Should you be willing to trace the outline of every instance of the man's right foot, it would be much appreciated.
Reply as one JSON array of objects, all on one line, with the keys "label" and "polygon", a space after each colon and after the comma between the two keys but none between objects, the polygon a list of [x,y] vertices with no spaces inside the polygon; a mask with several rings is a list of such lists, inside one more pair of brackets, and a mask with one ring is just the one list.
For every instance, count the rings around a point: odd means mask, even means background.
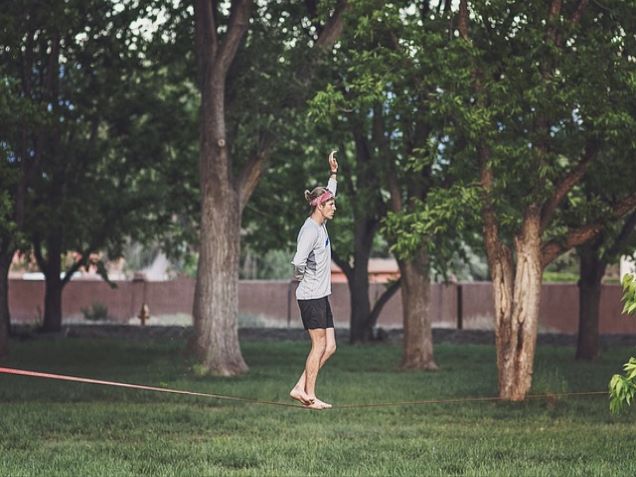
[{"label": "man's right foot", "polygon": [[290,392],[289,394],[291,398],[297,401],[306,406],[312,405],[314,403],[314,399],[310,398],[305,392],[297,388],[293,388]]}]

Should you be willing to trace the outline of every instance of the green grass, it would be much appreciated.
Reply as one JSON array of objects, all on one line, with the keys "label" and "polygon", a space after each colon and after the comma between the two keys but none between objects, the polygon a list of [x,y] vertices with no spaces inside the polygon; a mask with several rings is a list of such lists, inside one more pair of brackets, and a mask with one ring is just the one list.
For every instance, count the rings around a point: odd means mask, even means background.
[{"label": "green grass", "polygon": [[[0,475],[15,476],[93,475],[114,476],[132,475],[175,476],[434,475],[535,476],[580,475],[632,476],[636,474],[636,428],[633,409],[619,419],[609,416],[606,396],[529,401],[521,404],[481,402],[334,410],[315,412],[294,408],[250,404],[5,375],[0,375]],[[11,358],[1,365],[213,393],[284,401],[304,361],[308,343],[288,342],[245,342],[242,349],[252,371],[239,378],[198,378],[191,370],[192,363],[183,355],[184,342],[125,342],[113,340],[68,339],[27,341],[13,344]],[[321,374],[318,395],[337,404],[491,396],[497,393],[494,349],[490,346],[441,344],[436,347],[436,359],[442,370],[434,373],[399,372],[400,347],[393,345],[358,347],[343,345]],[[575,363],[572,348],[542,347],[537,352],[533,393],[606,390],[609,378],[633,352],[627,348],[608,350],[597,363]]]}]

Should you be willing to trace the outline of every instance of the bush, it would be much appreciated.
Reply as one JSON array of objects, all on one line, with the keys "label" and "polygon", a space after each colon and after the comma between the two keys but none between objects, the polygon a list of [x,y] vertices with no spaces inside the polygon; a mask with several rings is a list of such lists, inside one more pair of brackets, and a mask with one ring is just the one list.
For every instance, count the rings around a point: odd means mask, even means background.
[{"label": "bush", "polygon": [[81,311],[85,319],[89,321],[104,321],[109,319],[108,310],[107,306],[98,302],[94,302],[90,308],[81,308]]}]

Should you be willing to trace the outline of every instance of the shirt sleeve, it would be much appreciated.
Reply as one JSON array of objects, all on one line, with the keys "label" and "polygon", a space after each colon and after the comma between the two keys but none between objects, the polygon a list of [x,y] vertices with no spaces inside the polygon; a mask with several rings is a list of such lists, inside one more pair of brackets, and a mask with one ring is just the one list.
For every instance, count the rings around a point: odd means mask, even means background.
[{"label": "shirt sleeve", "polygon": [[300,282],[303,278],[305,273],[307,261],[310,254],[314,247],[315,242],[317,238],[317,231],[315,227],[302,227],[297,238],[297,249],[291,263],[294,265],[294,279]]},{"label": "shirt sleeve", "polygon": [[337,181],[334,179],[333,179],[330,177],[328,181],[327,189],[332,193],[335,198],[336,195],[337,185]]}]

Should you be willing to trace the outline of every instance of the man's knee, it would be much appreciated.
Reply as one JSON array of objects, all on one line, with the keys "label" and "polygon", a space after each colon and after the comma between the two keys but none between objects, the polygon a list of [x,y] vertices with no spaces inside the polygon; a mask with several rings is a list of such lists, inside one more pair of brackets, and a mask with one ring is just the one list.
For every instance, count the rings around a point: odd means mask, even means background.
[{"label": "man's knee", "polygon": [[333,356],[331,355],[335,354],[337,348],[336,343],[330,343],[326,345],[325,352],[325,356],[328,357]]}]

